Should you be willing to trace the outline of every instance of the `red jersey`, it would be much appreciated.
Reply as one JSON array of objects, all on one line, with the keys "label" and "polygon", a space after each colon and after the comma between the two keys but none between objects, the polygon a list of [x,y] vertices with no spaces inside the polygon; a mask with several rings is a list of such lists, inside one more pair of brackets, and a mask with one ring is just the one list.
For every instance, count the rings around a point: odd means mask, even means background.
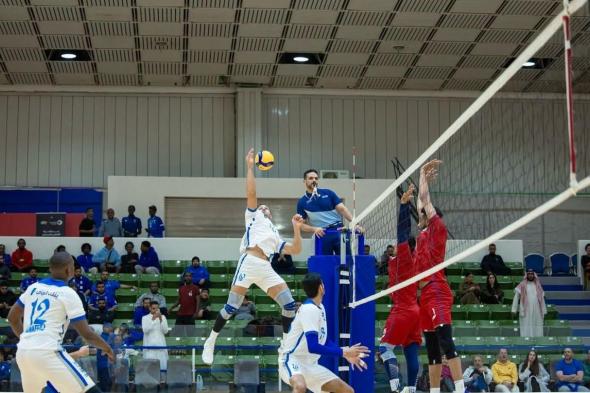
[{"label": "red jersey", "polygon": [[179,289],[179,298],[180,308],[177,315],[180,316],[193,316],[197,311],[199,307],[199,303],[200,291],[199,287],[193,284],[188,285],[182,285]]},{"label": "red jersey", "polygon": [[[414,276],[415,272],[414,258],[413,257],[408,242],[404,242],[397,246],[397,257],[390,257],[388,263],[389,283],[389,287],[402,282]],[[417,304],[417,291],[418,283],[414,283],[400,290],[393,292],[390,296],[393,303],[393,307],[397,310],[415,308]]]},{"label": "red jersey", "polygon": [[18,248],[12,253],[11,260],[11,264],[21,271],[32,266],[33,264],[33,254],[27,249],[22,250]]},{"label": "red jersey", "polygon": [[[418,268],[419,272],[423,272],[443,262],[445,258],[447,235],[447,229],[442,218],[435,214],[429,221],[428,227],[420,233],[417,240],[416,255]],[[446,277],[443,269],[424,279],[421,281],[446,281]]]}]

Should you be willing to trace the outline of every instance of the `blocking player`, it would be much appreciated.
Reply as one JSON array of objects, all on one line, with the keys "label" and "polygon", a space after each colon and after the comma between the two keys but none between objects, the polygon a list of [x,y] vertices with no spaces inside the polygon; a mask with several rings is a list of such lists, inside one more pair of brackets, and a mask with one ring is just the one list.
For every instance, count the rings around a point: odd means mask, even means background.
[{"label": "blocking player", "polygon": [[359,370],[366,369],[366,364],[362,359],[371,353],[367,347],[357,344],[350,347],[340,348],[331,342],[327,342],[327,326],[325,310],[322,304],[325,289],[319,274],[315,273],[308,273],[302,281],[302,286],[308,298],[303,303],[299,309],[290,330],[285,338],[279,351],[279,375],[284,382],[290,385],[295,393],[305,393],[308,389],[314,393],[326,392],[343,393],[350,393],[355,392],[352,388],[329,370],[317,363],[321,355],[328,356],[344,357],[353,367],[357,367]]},{"label": "blocking player", "polygon": [[114,361],[114,354],[109,345],[89,327],[81,301],[78,295],[67,283],[74,273],[74,260],[67,252],[57,252],[50,258],[49,265],[51,276],[28,287],[9,312],[8,320],[14,333],[20,339],[17,348],[16,359],[22,374],[23,389],[25,393],[38,393],[47,385],[51,385],[56,391],[71,393],[100,393],[101,391],[87,374],[61,346],[64,335],[70,322],[87,343],[103,350],[110,361]]},{"label": "blocking player", "polygon": [[[453,301],[453,296],[443,269],[420,281],[421,294],[420,301],[420,325],[424,333],[429,363],[430,393],[439,393],[442,365],[442,354],[446,355],[455,385],[455,392],[465,392],[460,360],[457,354],[452,334],[451,321],[451,312]],[[445,258],[447,235],[447,230],[442,218],[442,213],[431,204],[429,189],[429,184],[435,180],[438,174],[438,168],[443,161],[433,159],[421,168],[420,175],[418,208],[419,216],[419,226],[422,230],[418,237],[416,257],[420,272],[427,270],[443,262]]]},{"label": "blocking player", "polygon": [[241,254],[231,287],[227,302],[217,317],[212,330],[204,345],[202,356],[204,363],[211,365],[214,359],[214,348],[217,337],[229,318],[236,313],[240,307],[249,288],[254,283],[277,302],[282,309],[282,322],[284,334],[288,331],[291,323],[295,316],[296,304],[290,290],[282,277],[272,269],[270,261],[273,254],[282,252],[292,255],[298,254],[301,250],[301,226],[303,221],[300,215],[293,215],[292,222],[294,233],[293,243],[287,243],[281,238],[277,229],[271,221],[272,215],[267,205],[257,205],[256,183],[253,170],[254,164],[254,150],[250,149],[246,157],[247,171],[246,185],[247,207],[245,214],[245,223],[246,231],[242,239],[240,250]]},{"label": "blocking player", "polygon": [[[408,382],[406,390],[412,393],[416,391],[416,382],[419,369],[419,363],[418,352],[422,339],[419,319],[420,311],[417,301],[417,282],[391,294],[393,305],[387,319],[379,349],[390,384],[391,392],[399,392],[399,371],[397,359],[394,350],[395,346],[402,346],[407,365]],[[414,264],[413,252],[416,240],[410,237],[411,225],[410,207],[409,203],[416,188],[412,184],[402,196],[401,201],[397,227],[397,256],[388,260],[389,286],[395,285],[415,275],[416,271]]]}]

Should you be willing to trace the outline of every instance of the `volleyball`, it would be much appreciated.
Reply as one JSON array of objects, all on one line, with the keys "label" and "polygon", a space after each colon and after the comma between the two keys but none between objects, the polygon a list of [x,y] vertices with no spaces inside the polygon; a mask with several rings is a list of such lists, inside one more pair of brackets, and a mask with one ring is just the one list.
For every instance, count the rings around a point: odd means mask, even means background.
[{"label": "volleyball", "polygon": [[274,163],[274,156],[271,152],[264,150],[258,152],[255,159],[255,163],[259,170],[263,171],[267,171],[271,169]]}]

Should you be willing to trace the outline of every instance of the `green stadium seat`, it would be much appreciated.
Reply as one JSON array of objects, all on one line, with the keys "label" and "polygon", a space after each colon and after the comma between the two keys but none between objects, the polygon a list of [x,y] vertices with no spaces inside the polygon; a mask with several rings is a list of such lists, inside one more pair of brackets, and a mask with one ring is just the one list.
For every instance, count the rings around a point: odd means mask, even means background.
[{"label": "green stadium seat", "polygon": [[250,300],[253,300],[257,307],[260,304],[267,304],[274,303],[274,300],[258,287],[251,287],[249,291],[248,298],[249,296]]},{"label": "green stadium seat", "polygon": [[486,337],[501,336],[500,332],[501,328],[499,322],[496,320],[490,320],[484,321],[482,320],[479,325],[478,330],[478,336],[482,337]]},{"label": "green stadium seat", "polygon": [[[178,288],[179,285],[181,281],[181,273],[177,273],[179,274],[163,274],[159,277],[161,277],[161,287],[166,288]],[[156,276],[154,275],[142,275],[142,280],[144,276]]]},{"label": "green stadium seat", "polygon": [[128,303],[135,302],[140,295],[141,293],[140,291],[133,289],[121,289],[123,288],[116,290],[116,297],[118,302]]},{"label": "green stadium seat", "polygon": [[263,362],[265,368],[274,368],[278,367],[278,354],[274,354],[276,355],[266,355],[262,356],[262,364]]},{"label": "green stadium seat", "polygon": [[257,316],[261,317],[264,316],[275,316],[280,314],[280,309],[277,304],[273,302],[272,304],[257,304],[256,306],[257,312]]},{"label": "green stadium seat", "polygon": [[139,286],[142,288],[149,288],[150,283],[154,282],[158,282],[162,288],[162,282],[161,284],[162,278],[167,275],[153,274],[142,274],[140,275],[139,276]]},{"label": "green stadium seat", "polygon": [[221,274],[217,275],[210,275],[210,280],[212,289],[213,288],[229,288],[228,284],[232,284],[231,283],[233,276],[229,276],[228,274]]},{"label": "green stadium seat", "polygon": [[172,260],[165,260],[161,262],[163,269],[163,273],[169,274],[173,273],[175,274],[182,273],[185,269],[186,267],[190,265],[190,261]]},{"label": "green stadium seat", "polygon": [[545,335],[558,336],[571,336],[571,328],[569,322],[565,320],[545,320],[544,323],[545,331]]},{"label": "green stadium seat", "polygon": [[202,263],[207,269],[207,270],[210,274],[227,274],[229,271],[230,264],[228,262],[224,261],[206,261]]},{"label": "green stadium seat", "polygon": [[546,310],[547,308],[547,313],[545,317],[545,320],[556,319],[558,319],[559,314],[555,306],[556,305],[548,304],[547,303]]},{"label": "green stadium seat", "polygon": [[460,265],[462,264],[455,264],[450,266],[445,269],[446,271],[447,276],[458,276],[462,275],[463,269],[464,268]]},{"label": "green stadium seat", "polygon": [[498,320],[507,320],[512,318],[511,307],[511,306],[504,304],[497,304],[495,305],[488,305],[488,307],[490,311],[491,319]]},{"label": "green stadium seat", "polygon": [[563,346],[580,346],[584,345],[583,339],[581,337],[565,336],[567,337],[562,337],[558,338],[559,343]]},{"label": "green stadium seat", "polygon": [[209,298],[211,302],[216,303],[221,303],[226,302],[229,294],[229,288],[210,288],[209,291]]},{"label": "green stadium seat", "polygon": [[456,304],[452,306],[452,316],[453,320],[466,320],[467,318],[467,310],[466,306]]},{"label": "green stadium seat", "polygon": [[391,309],[391,304],[376,304],[376,311],[377,319],[380,320],[385,320],[389,314],[389,313]]},{"label": "green stadium seat", "polygon": [[471,272],[475,274],[473,275],[479,276],[478,272],[480,271],[480,263],[478,262],[464,262],[459,265],[462,267],[462,273],[460,274],[464,275],[468,272]]},{"label": "green stadium seat", "polygon": [[486,305],[466,305],[464,306],[467,310],[467,319],[474,320],[489,320],[490,318],[490,311],[488,306]]},{"label": "green stadium seat", "polygon": [[453,334],[455,336],[461,337],[470,336],[477,336],[477,328],[479,324],[478,321],[464,320],[454,320],[452,328]]},{"label": "green stadium seat", "polygon": [[119,303],[116,310],[115,314],[117,318],[121,318],[132,319],[135,307],[135,303]]},{"label": "green stadium seat", "polygon": [[178,297],[178,288],[161,288],[160,293],[166,297],[167,301],[167,303],[172,304],[173,304]]},{"label": "green stadium seat", "polygon": [[[138,286],[139,280],[139,276],[136,274],[122,273],[118,273],[120,274],[113,275],[113,279],[117,280],[122,284],[136,286]],[[100,278],[98,274],[90,280],[96,281]],[[90,277],[92,275],[89,275],[89,279]]]}]

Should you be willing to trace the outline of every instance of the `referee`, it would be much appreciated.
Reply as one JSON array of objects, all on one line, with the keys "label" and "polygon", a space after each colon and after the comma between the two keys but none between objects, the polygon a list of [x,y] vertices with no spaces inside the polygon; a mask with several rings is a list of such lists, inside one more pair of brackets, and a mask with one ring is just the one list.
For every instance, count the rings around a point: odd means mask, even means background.
[{"label": "referee", "polygon": [[297,207],[297,212],[307,222],[302,225],[302,231],[314,233],[318,237],[323,237],[321,255],[340,255],[340,234],[336,231],[325,232],[328,229],[335,229],[343,227],[343,218],[350,222],[352,219],[352,215],[335,192],[329,189],[323,189],[317,188],[319,179],[318,171],[314,169],[310,169],[304,172],[303,177],[306,190],[305,194],[298,200]]}]

